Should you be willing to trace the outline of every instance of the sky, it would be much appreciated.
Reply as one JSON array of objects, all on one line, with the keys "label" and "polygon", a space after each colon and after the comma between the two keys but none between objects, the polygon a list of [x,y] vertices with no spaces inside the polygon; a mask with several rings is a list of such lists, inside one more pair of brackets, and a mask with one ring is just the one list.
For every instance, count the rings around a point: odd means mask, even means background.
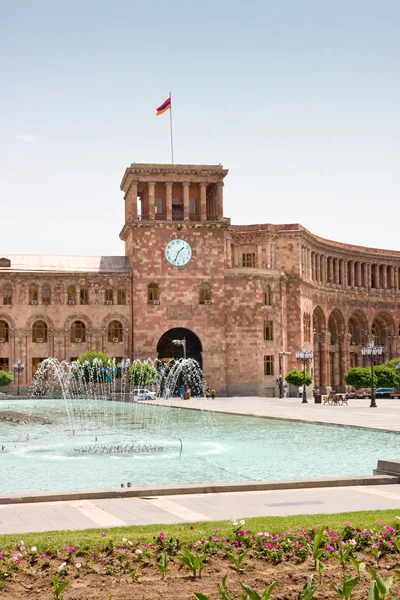
[{"label": "sky", "polygon": [[349,243],[400,250],[398,207],[400,191],[400,70],[399,0],[250,0],[246,3],[233,0],[172,1],[106,0],[0,0],[0,256],[15,254],[123,255],[125,249],[119,238],[124,216],[124,201],[119,186],[126,167],[133,162],[170,163],[169,112],[157,118],[154,110],[172,93],[175,163],[222,164],[229,170],[224,189],[224,213],[235,224],[266,223],[299,223],[318,236]]}]

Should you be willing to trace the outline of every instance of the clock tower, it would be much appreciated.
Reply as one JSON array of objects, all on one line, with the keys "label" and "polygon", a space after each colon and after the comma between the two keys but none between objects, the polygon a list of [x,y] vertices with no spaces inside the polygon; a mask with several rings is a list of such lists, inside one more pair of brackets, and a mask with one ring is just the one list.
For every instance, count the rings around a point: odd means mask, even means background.
[{"label": "clock tower", "polygon": [[221,393],[226,393],[226,305],[224,279],[226,264],[226,242],[230,221],[223,216],[223,181],[228,172],[220,165],[165,165],[133,163],[125,172],[120,188],[125,192],[125,223],[120,235],[125,244],[125,252],[130,262],[132,273],[131,337],[132,341],[131,359],[158,358],[162,360],[182,357],[182,347],[172,344],[173,339],[186,339],[187,356],[199,361],[203,369],[208,385]]}]

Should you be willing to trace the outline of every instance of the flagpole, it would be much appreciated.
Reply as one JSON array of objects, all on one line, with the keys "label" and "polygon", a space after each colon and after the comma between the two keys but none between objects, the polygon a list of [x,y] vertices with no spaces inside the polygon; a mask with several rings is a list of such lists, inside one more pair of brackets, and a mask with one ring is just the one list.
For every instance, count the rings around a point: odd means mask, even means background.
[{"label": "flagpole", "polygon": [[172,164],[174,164],[174,160],[173,143],[173,139],[172,120],[172,107],[171,92],[169,93],[170,103],[170,128],[171,146],[171,150]]}]

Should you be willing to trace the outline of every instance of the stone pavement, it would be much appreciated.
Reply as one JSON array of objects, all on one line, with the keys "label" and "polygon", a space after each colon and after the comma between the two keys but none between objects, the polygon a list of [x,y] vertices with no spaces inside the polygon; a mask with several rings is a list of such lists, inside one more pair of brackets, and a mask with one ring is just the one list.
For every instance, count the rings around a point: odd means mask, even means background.
[{"label": "stone pavement", "polygon": [[366,399],[349,400],[349,405],[333,406],[326,404],[314,404],[313,398],[309,399],[308,404],[302,404],[301,399],[293,398],[286,399],[253,397],[238,397],[220,398],[213,399],[193,398],[187,401],[176,398],[172,398],[166,402],[157,399],[156,403],[192,409],[203,409],[242,415],[248,415],[317,423],[359,427],[393,431],[400,431],[400,400],[392,399],[377,399],[377,408],[369,408],[370,400]]},{"label": "stone pavement", "polygon": [[389,509],[399,508],[400,517],[400,484],[380,486],[358,486],[342,488],[299,489],[247,492],[234,492],[154,497],[148,498],[142,497],[68,501],[5,505],[0,505],[0,534],[12,533],[17,534],[56,530],[76,530],[90,528],[104,528],[128,525],[165,524],[218,520],[224,520],[264,516],[329,513],[349,511]]}]

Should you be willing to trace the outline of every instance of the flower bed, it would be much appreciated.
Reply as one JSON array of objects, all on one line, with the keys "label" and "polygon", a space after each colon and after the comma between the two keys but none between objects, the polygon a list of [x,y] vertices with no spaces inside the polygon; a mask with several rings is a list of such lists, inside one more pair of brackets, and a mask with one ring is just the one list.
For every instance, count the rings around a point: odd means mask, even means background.
[{"label": "flower bed", "polygon": [[66,600],[86,600],[90,598],[109,600],[126,599],[157,600],[161,598],[200,599],[214,598],[255,600],[259,597],[290,600],[318,598],[394,598],[400,589],[400,522],[397,518],[393,524],[378,522],[374,528],[359,528],[346,521],[339,530],[316,527],[294,531],[289,529],[278,532],[252,530],[244,520],[233,522],[228,535],[216,528],[211,535],[203,536],[199,525],[186,527],[197,537],[194,541],[184,542],[168,535],[167,531],[160,532],[151,539],[136,540],[123,537],[115,543],[115,537],[105,531],[90,543],[82,542],[66,543],[57,548],[51,547],[27,546],[22,538],[15,546],[0,546],[0,594],[8,600],[15,600],[28,597],[44,599],[62,597]]}]

